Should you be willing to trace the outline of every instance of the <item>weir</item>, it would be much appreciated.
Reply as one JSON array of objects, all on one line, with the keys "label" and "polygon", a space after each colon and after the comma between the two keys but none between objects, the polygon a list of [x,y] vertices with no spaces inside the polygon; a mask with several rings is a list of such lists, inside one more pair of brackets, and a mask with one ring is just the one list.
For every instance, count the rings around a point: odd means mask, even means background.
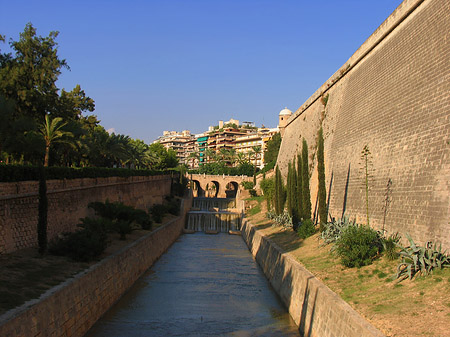
[{"label": "weir", "polygon": [[242,220],[242,208],[238,207],[239,201],[234,198],[214,198],[198,197],[193,199],[193,206],[187,215],[186,230],[193,232],[216,232],[214,233],[223,232],[227,233],[241,230],[240,229]]}]

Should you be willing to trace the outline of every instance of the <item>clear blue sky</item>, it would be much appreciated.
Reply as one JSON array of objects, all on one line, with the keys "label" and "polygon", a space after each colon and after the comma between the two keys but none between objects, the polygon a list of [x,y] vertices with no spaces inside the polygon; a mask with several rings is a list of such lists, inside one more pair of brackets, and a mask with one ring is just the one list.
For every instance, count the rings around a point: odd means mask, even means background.
[{"label": "clear blue sky", "polygon": [[[209,125],[216,125],[218,121],[233,118],[273,127],[277,125],[279,111],[285,107],[295,111],[345,62],[402,1],[400,0],[193,0],[116,1],[112,0],[48,1],[0,0],[0,34],[16,40],[28,21],[36,27],[38,35],[47,36],[50,31],[58,31],[59,55],[67,60],[72,71],[64,70],[57,85],[69,91],[78,83],[96,103],[96,114],[105,128],[150,142],[157,138],[165,130],[179,130],[188,129],[195,133],[205,131]],[[8,46],[2,43],[1,50],[6,51]]]}]

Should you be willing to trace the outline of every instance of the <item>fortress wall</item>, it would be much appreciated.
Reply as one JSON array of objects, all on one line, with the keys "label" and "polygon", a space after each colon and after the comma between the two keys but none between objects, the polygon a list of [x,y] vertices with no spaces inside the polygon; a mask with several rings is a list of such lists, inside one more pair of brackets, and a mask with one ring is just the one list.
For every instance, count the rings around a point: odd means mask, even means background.
[{"label": "fortress wall", "polygon": [[[162,203],[164,197],[170,194],[171,184],[171,178],[168,174],[163,176],[135,177],[123,178],[119,177],[99,178],[90,178],[67,180],[51,180],[47,181],[48,201],[48,237],[49,241],[60,233],[75,230],[80,218],[94,215],[93,211],[87,208],[90,202],[97,201],[123,202],[124,204],[147,210],[149,206],[158,203]],[[28,181],[13,183],[0,183],[0,254],[12,252],[24,248],[37,246],[38,200],[38,181]]]},{"label": "fortress wall", "polygon": [[[333,175],[330,202],[330,214],[334,217],[342,217],[345,190],[347,184],[346,214],[361,223],[366,223],[364,175],[362,171],[361,151],[367,144],[371,153],[369,204],[370,224],[379,229],[384,227],[389,232],[410,233],[414,240],[423,244],[429,240],[442,243],[446,248],[450,248],[450,50],[450,3],[442,0],[405,0],[344,65],[295,112],[288,121],[277,162],[284,175],[287,176],[287,165],[301,149],[301,138],[305,138],[309,144],[312,204],[314,209],[317,191],[316,135],[321,123],[324,129],[327,190]],[[320,99],[321,95],[330,95],[325,109]],[[389,178],[392,183],[388,190],[387,185]],[[386,194],[390,201],[386,208]]]}]

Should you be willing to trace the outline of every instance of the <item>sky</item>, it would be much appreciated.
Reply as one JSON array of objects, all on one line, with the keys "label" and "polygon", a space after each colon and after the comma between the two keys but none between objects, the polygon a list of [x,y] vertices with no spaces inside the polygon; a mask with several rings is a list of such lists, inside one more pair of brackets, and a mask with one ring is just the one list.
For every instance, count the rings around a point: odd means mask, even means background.
[{"label": "sky", "polygon": [[[253,122],[258,126],[277,127],[279,113],[285,106],[294,112],[336,71],[343,65],[360,46],[395,9],[402,0],[154,0],[140,1],[90,0],[86,1],[0,0],[0,34],[16,41],[27,23],[31,22],[40,36],[48,36],[50,31],[58,31],[58,55],[67,61],[71,71],[64,69],[57,83],[58,87],[70,91],[78,84],[96,103],[95,113],[105,128],[150,143],[167,130],[189,130],[193,133],[205,132],[210,125],[217,125],[219,120],[235,119]],[[8,44],[0,44],[1,53],[8,51]]]}]

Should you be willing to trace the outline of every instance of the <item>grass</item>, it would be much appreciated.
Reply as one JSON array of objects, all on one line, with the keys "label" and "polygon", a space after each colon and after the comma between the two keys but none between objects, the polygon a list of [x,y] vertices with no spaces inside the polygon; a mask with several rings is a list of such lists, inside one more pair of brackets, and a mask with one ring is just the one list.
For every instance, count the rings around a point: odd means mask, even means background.
[{"label": "grass", "polygon": [[412,280],[405,280],[401,282],[392,278],[395,274],[399,259],[392,261],[385,257],[378,258],[370,265],[359,268],[346,268],[339,263],[339,259],[330,253],[330,246],[325,246],[319,242],[317,234],[302,241],[293,231],[283,230],[277,227],[272,227],[270,221],[264,218],[264,206],[261,213],[254,215],[249,214],[251,223],[257,223],[256,227],[275,242],[287,252],[291,253],[297,260],[332,290],[339,295],[357,311],[386,335],[391,336],[450,336],[447,326],[448,319],[450,315],[450,268],[435,271],[430,275],[426,277],[419,276]]}]

